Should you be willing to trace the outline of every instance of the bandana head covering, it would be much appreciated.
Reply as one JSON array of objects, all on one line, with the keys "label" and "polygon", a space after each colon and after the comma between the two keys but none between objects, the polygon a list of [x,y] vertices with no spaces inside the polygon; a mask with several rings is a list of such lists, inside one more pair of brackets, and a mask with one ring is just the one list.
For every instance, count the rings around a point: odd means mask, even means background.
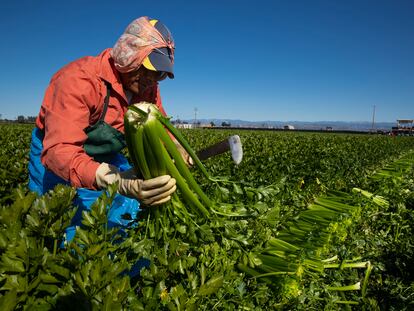
[{"label": "bandana head covering", "polygon": [[[165,34],[164,35],[154,27],[152,21],[150,21],[148,17],[140,17],[129,24],[124,32],[113,47],[111,54],[116,68],[119,72],[124,73],[138,69],[143,63],[146,58],[154,51],[158,52],[167,50],[169,53],[164,52],[160,54],[168,58],[168,59],[171,64],[171,71],[174,60],[174,42],[170,33]],[[174,74],[170,72],[172,76]]]}]

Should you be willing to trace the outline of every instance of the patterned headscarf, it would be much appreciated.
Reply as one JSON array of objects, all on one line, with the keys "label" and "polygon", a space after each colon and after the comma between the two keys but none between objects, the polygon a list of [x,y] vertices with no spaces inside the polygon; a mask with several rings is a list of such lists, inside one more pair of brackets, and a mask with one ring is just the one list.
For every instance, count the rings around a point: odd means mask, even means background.
[{"label": "patterned headscarf", "polygon": [[166,47],[170,49],[173,57],[174,49],[174,43],[171,37],[169,38],[164,38],[160,32],[150,23],[149,18],[145,16],[146,17],[140,17],[129,24],[125,31],[118,40],[111,51],[111,55],[114,60],[115,66],[118,71],[123,73],[129,72],[138,69],[144,60],[154,49]]}]

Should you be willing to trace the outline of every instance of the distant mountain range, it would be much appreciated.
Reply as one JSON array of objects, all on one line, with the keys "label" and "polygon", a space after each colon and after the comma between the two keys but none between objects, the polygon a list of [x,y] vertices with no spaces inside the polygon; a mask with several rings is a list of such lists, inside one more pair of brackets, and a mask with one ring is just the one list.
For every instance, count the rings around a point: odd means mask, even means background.
[{"label": "distant mountain range", "polygon": [[[241,120],[220,119],[198,119],[196,123],[205,124],[211,124],[212,121],[217,127],[222,125],[224,123],[229,124],[233,127],[276,128],[282,128],[287,125],[292,125],[295,129],[314,130],[324,130],[327,128],[332,128],[332,130],[369,131],[372,129],[372,122],[366,121],[353,121],[349,122],[339,121],[317,121],[313,122],[299,121],[250,121]],[[374,130],[390,131],[393,126],[396,126],[396,122],[379,122],[374,124]],[[195,121],[193,120],[181,120],[181,122],[192,123]]]}]

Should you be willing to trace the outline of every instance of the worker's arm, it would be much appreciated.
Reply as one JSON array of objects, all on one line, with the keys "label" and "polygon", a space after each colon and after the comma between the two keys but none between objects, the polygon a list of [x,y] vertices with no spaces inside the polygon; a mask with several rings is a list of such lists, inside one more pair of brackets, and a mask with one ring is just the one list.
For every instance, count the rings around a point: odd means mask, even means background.
[{"label": "worker's arm", "polygon": [[91,110],[97,108],[98,103],[103,102],[104,95],[94,82],[87,77],[77,71],[72,71],[68,70],[53,78],[46,92],[45,98],[42,107],[42,115],[45,136],[43,142],[42,162],[46,167],[57,175],[66,180],[74,187],[82,187],[92,189],[96,189],[95,184],[95,174],[97,169],[100,164],[87,155],[83,147],[87,137],[83,129],[89,126]]}]

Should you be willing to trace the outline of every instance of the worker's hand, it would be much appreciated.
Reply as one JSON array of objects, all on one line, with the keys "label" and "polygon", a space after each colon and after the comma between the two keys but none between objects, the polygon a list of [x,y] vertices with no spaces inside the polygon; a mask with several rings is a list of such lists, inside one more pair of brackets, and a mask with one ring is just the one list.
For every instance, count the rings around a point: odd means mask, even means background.
[{"label": "worker's hand", "polygon": [[160,176],[152,179],[144,180],[138,179],[133,168],[127,171],[121,172],[114,166],[103,162],[98,168],[96,172],[96,183],[99,189],[105,189],[112,183],[118,182],[118,192],[123,195],[139,200],[143,205],[160,205],[170,200],[172,194],[176,189],[176,180],[168,175]]},{"label": "worker's hand", "polygon": [[174,140],[174,142],[186,165],[190,167],[194,165],[194,162],[190,155],[188,153],[177,140]]}]

